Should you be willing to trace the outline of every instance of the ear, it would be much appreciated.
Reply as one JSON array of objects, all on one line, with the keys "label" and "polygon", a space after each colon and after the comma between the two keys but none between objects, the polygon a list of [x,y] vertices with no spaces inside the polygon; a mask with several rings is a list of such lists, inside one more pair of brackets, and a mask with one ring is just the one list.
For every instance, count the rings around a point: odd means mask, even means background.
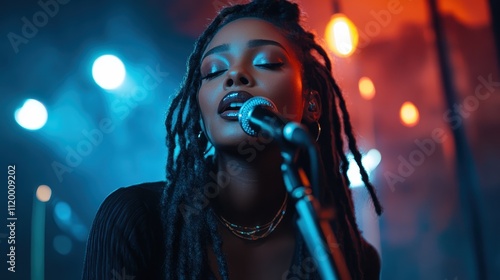
[{"label": "ear", "polygon": [[305,102],[303,110],[303,120],[308,121],[306,122],[314,123],[318,121],[321,115],[322,111],[321,99],[319,94],[316,90],[312,90],[305,94]]}]

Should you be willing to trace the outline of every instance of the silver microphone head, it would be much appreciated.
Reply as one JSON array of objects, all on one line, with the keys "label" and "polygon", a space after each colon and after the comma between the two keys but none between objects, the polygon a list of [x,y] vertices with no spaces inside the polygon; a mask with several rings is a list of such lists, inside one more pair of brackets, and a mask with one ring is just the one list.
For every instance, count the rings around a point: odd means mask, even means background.
[{"label": "silver microphone head", "polygon": [[276,105],[269,99],[264,97],[257,96],[249,99],[240,108],[238,116],[239,122],[244,132],[251,136],[257,136],[258,133],[253,129],[251,128],[250,119],[253,110],[258,106],[265,106],[270,108],[273,112],[278,112]]}]

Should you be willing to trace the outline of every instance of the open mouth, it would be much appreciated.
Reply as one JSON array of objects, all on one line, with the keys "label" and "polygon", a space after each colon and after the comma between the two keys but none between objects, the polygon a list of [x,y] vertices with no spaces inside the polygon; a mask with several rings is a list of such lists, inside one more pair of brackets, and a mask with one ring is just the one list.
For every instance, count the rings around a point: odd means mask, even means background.
[{"label": "open mouth", "polygon": [[218,114],[223,118],[227,120],[238,120],[238,114],[240,109],[244,102],[245,102],[254,96],[245,91],[234,91],[229,93],[224,96],[219,104],[218,109]]}]

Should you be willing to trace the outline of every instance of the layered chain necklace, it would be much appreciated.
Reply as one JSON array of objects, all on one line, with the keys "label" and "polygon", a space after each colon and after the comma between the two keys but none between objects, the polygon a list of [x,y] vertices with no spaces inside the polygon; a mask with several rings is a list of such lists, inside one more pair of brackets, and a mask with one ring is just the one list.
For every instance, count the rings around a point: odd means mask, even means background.
[{"label": "layered chain necklace", "polygon": [[280,208],[274,217],[271,221],[263,225],[256,226],[250,227],[237,225],[228,221],[223,216],[216,215],[223,225],[231,231],[235,235],[240,238],[248,240],[256,240],[267,237],[271,233],[273,232],[282,220],[286,212],[288,199],[288,194],[289,193],[285,192],[285,198]]}]

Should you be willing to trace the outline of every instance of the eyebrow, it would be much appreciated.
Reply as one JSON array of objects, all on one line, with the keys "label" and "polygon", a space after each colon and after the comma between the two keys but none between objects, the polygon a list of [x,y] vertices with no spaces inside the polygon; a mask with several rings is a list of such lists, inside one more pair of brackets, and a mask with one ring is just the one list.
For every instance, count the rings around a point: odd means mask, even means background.
[{"label": "eyebrow", "polygon": [[[283,45],[276,41],[263,39],[256,39],[254,40],[250,40],[247,44],[248,48],[252,48],[269,45],[277,46],[281,48],[286,52],[288,53],[286,49],[285,49]],[[230,45],[228,44],[223,44],[218,46],[217,46],[207,51],[203,56],[201,60],[202,60],[209,55],[226,51],[229,51]]]},{"label": "eyebrow", "polygon": [[268,45],[272,45],[277,46],[281,48],[286,52],[286,50],[283,45],[282,46],[279,42],[271,40],[260,39],[256,39],[248,42],[247,46],[250,48],[254,48],[256,47]]},{"label": "eyebrow", "polygon": [[229,44],[223,44],[218,46],[217,46],[207,51],[203,56],[201,60],[202,60],[209,55],[216,53],[224,52],[229,50]]}]

